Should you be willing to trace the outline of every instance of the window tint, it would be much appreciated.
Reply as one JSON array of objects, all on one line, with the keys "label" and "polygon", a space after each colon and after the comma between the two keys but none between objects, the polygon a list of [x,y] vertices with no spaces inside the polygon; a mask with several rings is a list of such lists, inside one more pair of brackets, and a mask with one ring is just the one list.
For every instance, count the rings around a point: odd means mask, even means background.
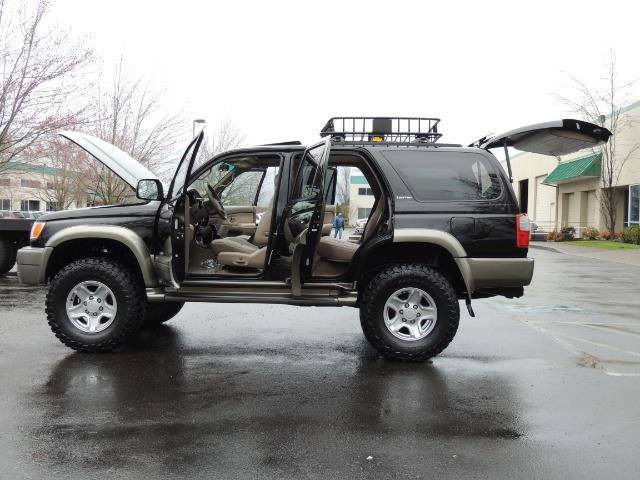
[{"label": "window tint", "polygon": [[405,150],[401,151],[389,151],[383,153],[407,185],[417,201],[480,200],[489,200],[498,198],[501,194],[502,188],[498,173],[492,164],[481,154],[472,152],[429,152],[414,150]]},{"label": "window tint", "polygon": [[315,207],[321,193],[323,180],[319,164],[325,152],[326,148],[325,144],[321,144],[307,151],[299,168],[291,197],[293,202],[291,209],[293,214],[306,210],[311,210]]}]

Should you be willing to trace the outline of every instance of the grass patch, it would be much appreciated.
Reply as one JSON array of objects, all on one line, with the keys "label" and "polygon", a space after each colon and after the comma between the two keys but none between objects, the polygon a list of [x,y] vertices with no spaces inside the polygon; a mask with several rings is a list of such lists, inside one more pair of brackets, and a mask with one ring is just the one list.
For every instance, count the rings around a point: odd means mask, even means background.
[{"label": "grass patch", "polygon": [[597,248],[611,250],[638,249],[640,248],[640,245],[624,243],[622,242],[602,240],[578,240],[574,241],[563,242],[571,245]]}]

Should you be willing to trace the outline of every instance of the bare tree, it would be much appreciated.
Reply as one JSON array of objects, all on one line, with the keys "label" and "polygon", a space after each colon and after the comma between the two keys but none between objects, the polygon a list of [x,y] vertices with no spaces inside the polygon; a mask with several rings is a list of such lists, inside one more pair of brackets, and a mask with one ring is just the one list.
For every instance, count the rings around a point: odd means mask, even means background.
[{"label": "bare tree", "polygon": [[67,141],[61,138],[52,136],[43,142],[39,142],[37,151],[42,163],[47,165],[42,167],[43,189],[38,193],[38,197],[49,205],[55,210],[66,210],[74,204],[79,205],[86,199],[86,185],[82,178],[86,178],[87,171],[86,159],[87,155]]},{"label": "bare tree", "polygon": [[83,44],[72,40],[68,34],[55,25],[47,26],[45,21],[49,8],[48,0],[39,0],[30,8],[28,2],[5,0],[0,1],[0,171],[6,169],[8,163],[31,147],[42,136],[76,123],[83,109],[78,100],[80,94],[87,84],[77,80],[92,58],[91,50]]},{"label": "bare tree", "polygon": [[601,191],[598,196],[601,210],[605,218],[606,225],[610,232],[614,232],[617,218],[617,211],[619,201],[615,187],[619,184],[619,178],[626,163],[640,147],[640,143],[635,143],[627,146],[623,149],[618,149],[618,135],[633,126],[631,119],[623,114],[625,108],[630,102],[628,97],[631,83],[619,83],[617,76],[615,52],[611,52],[609,60],[606,66],[606,73],[599,85],[593,87],[573,76],[569,76],[575,93],[571,96],[555,95],[556,99],[573,113],[588,121],[608,128],[613,134],[607,143],[600,148],[602,158],[601,181]]},{"label": "bare tree", "polygon": [[[167,112],[163,106],[163,92],[153,87],[150,82],[141,77],[132,74],[126,69],[123,58],[114,68],[111,81],[106,88],[100,88],[93,107],[96,117],[91,126],[92,133],[126,152],[161,177],[175,163],[179,154],[177,147],[182,144],[183,119],[181,113]],[[132,195],[131,189],[117,177],[104,168],[99,168],[92,176],[96,199],[100,203],[111,204],[120,203]]]},{"label": "bare tree", "polygon": [[243,132],[238,128],[230,117],[228,117],[219,123],[217,128],[209,131],[204,140],[200,147],[196,164],[199,165],[209,160],[218,153],[241,146],[246,142],[246,138]]}]

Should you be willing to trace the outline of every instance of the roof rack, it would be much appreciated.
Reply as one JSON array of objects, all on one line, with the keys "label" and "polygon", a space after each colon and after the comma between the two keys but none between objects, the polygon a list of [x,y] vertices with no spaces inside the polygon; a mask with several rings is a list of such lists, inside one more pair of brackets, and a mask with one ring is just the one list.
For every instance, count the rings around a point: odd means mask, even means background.
[{"label": "roof rack", "polygon": [[424,117],[331,117],[319,133],[321,137],[331,136],[334,141],[365,143],[373,142],[396,143],[434,143],[443,135],[436,128],[441,119]]}]

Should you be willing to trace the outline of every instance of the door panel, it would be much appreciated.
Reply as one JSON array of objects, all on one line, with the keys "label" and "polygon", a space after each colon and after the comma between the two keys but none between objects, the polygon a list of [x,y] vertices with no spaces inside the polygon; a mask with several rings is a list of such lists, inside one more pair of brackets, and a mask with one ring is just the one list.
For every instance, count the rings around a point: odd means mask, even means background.
[{"label": "door panel", "polygon": [[313,264],[313,259],[317,243],[322,233],[325,197],[325,174],[330,152],[330,136],[324,141],[315,145],[306,150],[299,168],[292,190],[292,197],[286,209],[285,216],[285,230],[289,228],[289,235],[293,240],[289,247],[293,255],[291,270],[292,291],[293,295],[300,296],[303,282],[311,275]]},{"label": "door panel", "polygon": [[[188,201],[185,186],[204,135],[202,131],[197,137],[192,140],[182,157],[170,186],[165,208],[161,211],[159,226],[159,231],[168,229],[170,232],[172,261],[171,259],[173,282],[180,283],[184,278],[188,264],[188,252],[185,245],[187,234],[186,230],[189,226]],[[162,225],[169,217],[170,219],[169,225]]]}]

